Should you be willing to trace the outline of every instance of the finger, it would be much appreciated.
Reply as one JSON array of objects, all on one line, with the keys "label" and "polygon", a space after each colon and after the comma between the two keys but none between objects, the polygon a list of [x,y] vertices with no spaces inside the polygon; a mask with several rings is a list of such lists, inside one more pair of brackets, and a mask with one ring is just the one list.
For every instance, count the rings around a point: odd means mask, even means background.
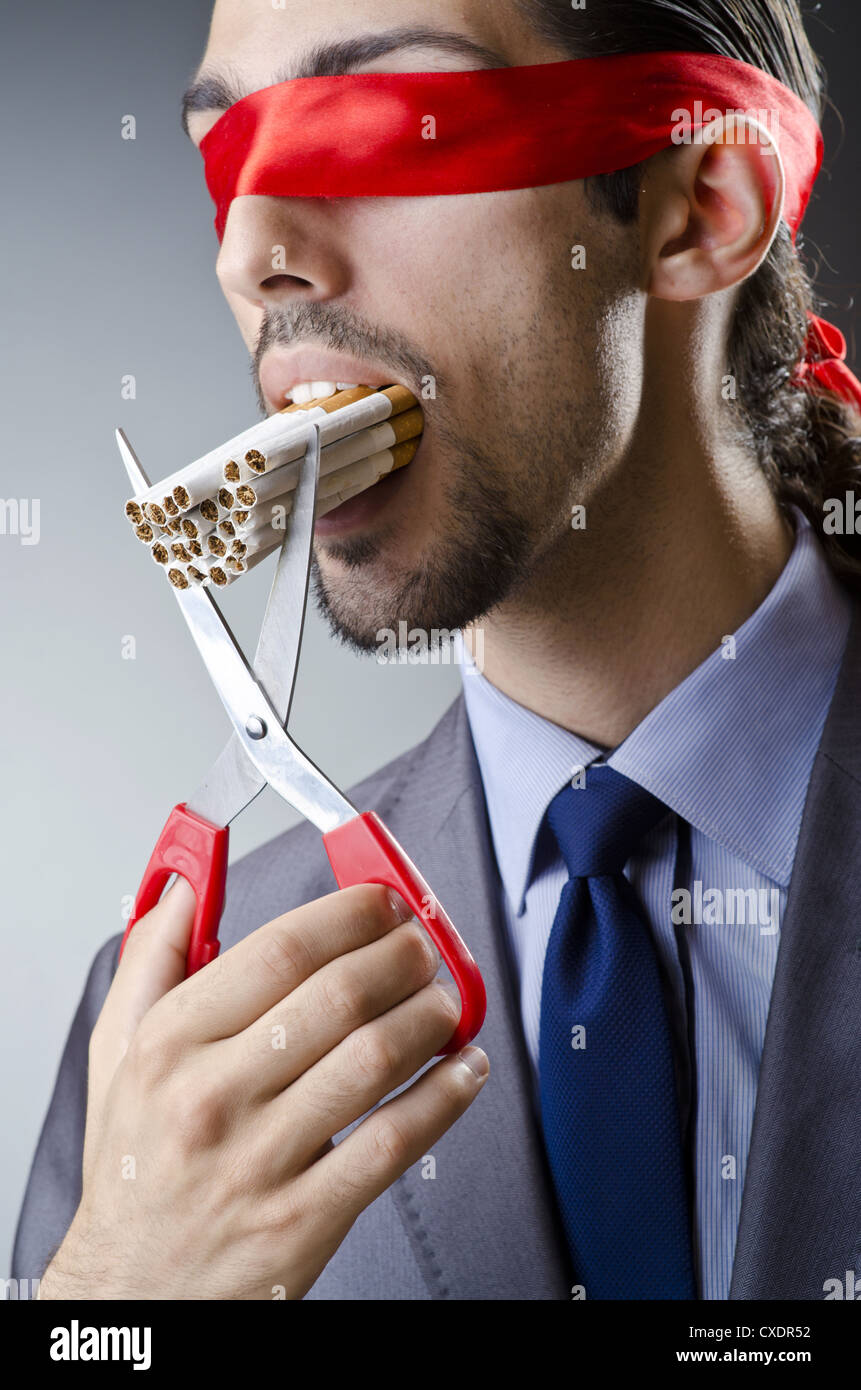
[{"label": "finger", "polygon": [[109,1083],[144,1015],[164,996],[184,979],[187,953],[196,907],[194,891],[185,879],[178,877],[158,904],[135,924],[127,940],[121,959],[92,1036],[90,1051],[90,1093]]},{"label": "finger", "polygon": [[164,1010],[181,1019],[183,1034],[189,1041],[206,1043],[230,1037],[247,1028],[330,961],[382,937],[412,916],[410,910],[401,898],[382,885],[372,884],[343,889],[289,912],[253,932],[184,983],[164,1001]]},{"label": "finger", "polygon": [[441,961],[428,932],[414,920],[398,926],[385,937],[328,963],[234,1039],[227,1040],[219,1074],[249,1101],[269,1100],[304,1073],[354,1031],[384,1013],[432,981]]},{"label": "finger", "polygon": [[321,1214],[321,1226],[325,1215],[343,1215],[343,1224],[335,1243],[335,1249],[360,1213],[428,1152],[441,1136],[463,1115],[483,1087],[490,1068],[485,1052],[471,1045],[458,1054],[447,1057],[428,1070],[408,1088],[372,1113],[348,1136],[323,1156],[291,1187],[290,1202],[293,1207],[298,1200]]},{"label": "finger", "polygon": [[281,1145],[282,1167],[294,1173],[306,1167],[323,1143],[357,1120],[397,1088],[405,1083],[449,1041],[457,1024],[461,1007],[446,984],[434,982],[376,1019],[355,1031],[283,1092],[262,1112],[266,1129]]}]

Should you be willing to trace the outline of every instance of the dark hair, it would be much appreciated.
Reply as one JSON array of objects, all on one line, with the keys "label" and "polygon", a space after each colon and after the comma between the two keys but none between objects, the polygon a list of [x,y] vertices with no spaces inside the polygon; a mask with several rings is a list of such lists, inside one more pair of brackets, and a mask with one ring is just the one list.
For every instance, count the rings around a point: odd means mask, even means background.
[{"label": "dark hair", "polygon": [[[803,354],[810,310],[816,309],[811,280],[792,242],[786,223],[782,223],[762,267],[741,286],[729,342],[727,368],[737,382],[739,415],[755,446],[759,462],[781,507],[797,504],[819,534],[833,569],[853,587],[861,588],[861,535],[825,535],[822,529],[824,500],[861,488],[861,438],[858,415],[835,395],[809,392],[791,384],[792,373]],[[824,102],[824,73],[806,35],[797,0],[599,0],[583,9],[572,9],[571,0],[517,0],[532,27],[576,58],[631,52],[664,51],[711,52],[741,60],[766,71],[796,93],[820,121]],[[640,166],[590,180],[590,195],[624,223],[637,218]]]}]

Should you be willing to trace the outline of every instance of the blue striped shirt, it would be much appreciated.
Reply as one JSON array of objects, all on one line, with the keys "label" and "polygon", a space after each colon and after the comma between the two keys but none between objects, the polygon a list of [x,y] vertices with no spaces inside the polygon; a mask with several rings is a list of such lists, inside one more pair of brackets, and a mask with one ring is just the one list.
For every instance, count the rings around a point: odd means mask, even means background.
[{"label": "blue striped shirt", "polygon": [[610,755],[504,696],[463,656],[466,705],[484,787],[512,960],[518,979],[522,1024],[537,1086],[541,986],[545,951],[567,871],[543,821],[547,806],[566,782],[599,758],[660,798],[670,811],[641,844],[625,870],[646,910],[665,975],[683,1107],[693,1108],[695,1265],[702,1299],[728,1298],[760,1062],[779,939],[779,925],[789,885],[811,769],[839,670],[850,622],[850,601],[830,571],[810,524],[796,511],[796,540],[789,559],[771,592],[752,616],[660,703]]}]

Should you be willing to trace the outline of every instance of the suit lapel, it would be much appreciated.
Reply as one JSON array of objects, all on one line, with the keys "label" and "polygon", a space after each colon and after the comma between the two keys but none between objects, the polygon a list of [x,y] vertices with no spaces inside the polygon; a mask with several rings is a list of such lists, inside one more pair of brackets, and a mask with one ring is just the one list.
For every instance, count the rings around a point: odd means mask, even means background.
[{"label": "suit lapel", "polygon": [[462,1119],[435,1145],[429,1162],[413,1168],[391,1190],[432,1297],[455,1299],[562,1299],[568,1297],[569,1280],[532,1099],[531,1079],[508,958],[482,788],[462,695],[429,739],[419,747],[378,808],[410,856],[414,858],[466,940],[482,971],[488,994],[487,1020],[477,1040],[490,1057],[491,1074],[480,1096]]},{"label": "suit lapel", "polygon": [[757,1097],[730,1295],[730,1299],[823,1299],[825,1282],[857,1269],[861,1239],[861,1203],[858,1180],[858,1116],[861,1111],[861,1031],[858,1024],[861,983],[861,742],[858,695],[861,685],[861,615],[857,612],[810,782],[787,902],[759,1076]]}]

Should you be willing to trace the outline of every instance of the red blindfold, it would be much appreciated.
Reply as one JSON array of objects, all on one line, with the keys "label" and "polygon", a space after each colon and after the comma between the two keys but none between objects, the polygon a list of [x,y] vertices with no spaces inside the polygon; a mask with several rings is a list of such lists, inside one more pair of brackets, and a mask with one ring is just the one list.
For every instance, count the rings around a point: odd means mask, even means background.
[{"label": "red blindfold", "polygon": [[[411,197],[472,194],[542,186],[605,174],[634,165],[673,144],[708,138],[708,128],[718,117],[741,112],[761,123],[782,153],[786,186],[783,216],[795,237],[822,161],[822,137],[814,117],[794,93],[756,67],[714,54],[644,53],[466,72],[359,74],[297,79],[261,89],[238,101],[219,119],[201,142],[208,186],[217,208],[216,231],[221,240],[232,199],[247,195],[283,197]],[[857,403],[861,406],[861,387],[842,365]],[[810,375],[821,380],[816,358],[810,357]],[[827,362],[841,367],[839,349]]]}]

